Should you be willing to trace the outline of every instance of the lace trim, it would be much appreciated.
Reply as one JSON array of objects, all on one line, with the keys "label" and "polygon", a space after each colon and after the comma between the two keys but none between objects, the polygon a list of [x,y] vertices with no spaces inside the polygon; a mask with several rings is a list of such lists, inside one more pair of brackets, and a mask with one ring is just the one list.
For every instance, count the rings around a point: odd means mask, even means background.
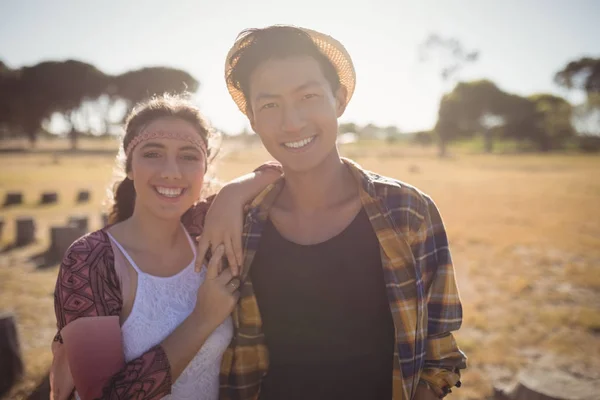
[{"label": "lace trim", "polygon": [[134,137],[125,150],[126,157],[128,157],[135,147],[142,142],[147,140],[161,138],[182,140],[186,141],[199,148],[203,153],[206,158],[207,152],[206,142],[197,134],[192,135],[192,134],[185,132],[171,132],[159,130],[160,131],[154,131],[142,133]]}]

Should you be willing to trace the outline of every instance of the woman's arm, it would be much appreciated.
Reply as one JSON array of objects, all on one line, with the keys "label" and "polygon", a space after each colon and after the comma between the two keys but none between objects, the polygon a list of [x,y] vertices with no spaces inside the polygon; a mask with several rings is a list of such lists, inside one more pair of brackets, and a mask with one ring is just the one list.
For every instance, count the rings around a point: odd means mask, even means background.
[{"label": "woman's arm", "polygon": [[184,370],[216,327],[207,322],[207,318],[195,311],[167,337],[164,341],[150,349],[141,356],[126,363],[124,362],[120,328],[118,317],[88,317],[79,319],[68,325],[62,331],[66,356],[76,389],[81,399],[119,399],[135,397],[139,399],[159,399],[170,393],[172,384]]},{"label": "woman's arm", "polygon": [[[159,398],[169,393],[171,381],[169,369],[160,360],[164,358],[162,349],[153,349],[127,365],[124,360],[119,318],[122,308],[122,298],[118,279],[114,267],[114,255],[108,238],[101,232],[95,232],[76,241],[66,252],[60,267],[55,290],[55,309],[59,333],[57,334],[51,378],[53,398],[63,399],[71,394],[74,385],[81,399],[98,398],[116,398],[131,389],[137,379],[147,383],[144,389],[145,393],[153,393]],[[103,388],[114,375],[125,368],[128,372],[112,382],[113,388],[120,392],[103,394]],[[152,395],[141,398],[154,398]]]},{"label": "woman's arm", "polygon": [[[73,389],[65,386],[56,389],[57,384],[65,384],[64,371],[71,371],[75,388],[82,399],[117,399],[135,397],[139,399],[159,399],[170,393],[172,382],[179,376],[210,334],[230,313],[237,299],[232,287],[227,285],[232,276],[228,270],[218,276],[219,264],[223,254],[223,246],[219,246],[210,262],[206,280],[199,289],[196,309],[174,332],[161,343],[134,360],[125,364],[119,321],[120,305],[110,301],[115,299],[114,293],[119,293],[119,288],[109,266],[103,264],[114,256],[102,242],[90,243],[90,238],[94,239],[93,234],[76,242],[67,252],[60,268],[55,295],[55,307],[62,346],[55,356],[60,356],[64,364],[53,363],[53,372],[62,372],[63,381],[56,381],[60,376],[53,374],[53,398],[65,398]],[[65,369],[64,360],[68,363]]]},{"label": "woman's arm", "polygon": [[228,263],[236,275],[242,260],[242,251],[241,240],[244,206],[249,203],[263,190],[282,176],[283,170],[280,164],[276,162],[266,162],[252,172],[231,181],[222,188],[218,194],[210,197],[203,202],[198,204],[183,217],[182,221],[190,233],[197,236],[201,234],[198,246],[196,271],[199,271],[209,249],[224,243]]}]

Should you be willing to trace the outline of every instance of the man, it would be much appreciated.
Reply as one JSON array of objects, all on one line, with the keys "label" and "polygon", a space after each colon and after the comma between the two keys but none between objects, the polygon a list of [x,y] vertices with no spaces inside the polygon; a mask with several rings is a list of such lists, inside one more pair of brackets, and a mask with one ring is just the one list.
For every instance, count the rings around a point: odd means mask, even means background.
[{"label": "man", "polygon": [[228,54],[225,73],[230,94],[272,156],[282,164],[284,176],[254,199],[246,216],[243,239],[245,254],[241,271],[241,299],[233,315],[235,334],[221,367],[221,399],[434,399],[443,397],[455,386],[460,386],[460,370],[466,367],[466,358],[457,346],[451,332],[460,328],[462,313],[444,226],[434,202],[419,190],[404,183],[363,170],[358,164],[340,157],[336,143],[338,122],[355,90],[355,72],[351,58],[343,46],[332,37],[310,30],[285,25],[244,31]]}]

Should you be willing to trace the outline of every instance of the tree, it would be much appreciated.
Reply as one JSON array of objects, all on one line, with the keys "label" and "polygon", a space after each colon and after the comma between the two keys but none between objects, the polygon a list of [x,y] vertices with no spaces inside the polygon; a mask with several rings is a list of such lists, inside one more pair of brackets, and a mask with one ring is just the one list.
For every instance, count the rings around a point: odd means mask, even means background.
[{"label": "tree", "polygon": [[448,142],[461,137],[470,137],[478,133],[484,135],[485,150],[490,153],[493,149],[493,137],[498,136],[515,139],[522,143],[528,140],[534,142],[540,151],[563,148],[567,139],[575,134],[571,123],[572,107],[566,100],[561,97],[549,94],[537,94],[527,98],[504,92],[489,80],[459,83],[452,92],[444,96],[441,102],[436,129],[442,146],[446,146]]},{"label": "tree", "polygon": [[573,108],[570,103],[563,98],[552,94],[537,94],[528,97],[535,104],[536,120],[536,125],[534,130],[532,130],[533,138],[538,145],[540,150],[545,152],[554,149],[559,149],[564,148],[566,141],[575,136],[575,131],[571,123],[573,112]]},{"label": "tree", "polygon": [[432,145],[434,140],[433,133],[432,131],[418,131],[414,133],[413,132],[412,138],[413,142],[422,146],[422,147],[426,147]]},{"label": "tree", "polygon": [[522,147],[529,141],[534,141],[536,126],[536,110],[535,103],[529,99],[515,94],[505,93],[503,100],[500,104],[499,113],[504,116],[504,123],[501,134],[505,138],[516,140],[518,144]]},{"label": "tree", "polygon": [[16,93],[14,86],[16,82],[16,72],[10,69],[7,65],[0,61],[0,131],[9,131],[10,127],[14,125],[13,106],[12,104]]},{"label": "tree", "polygon": [[[454,38],[445,38],[437,34],[430,34],[426,40],[421,45],[418,50],[420,62],[431,62],[431,58],[437,58],[440,64],[440,77],[444,86],[444,91],[447,91],[454,83],[459,81],[459,74],[464,67],[470,63],[476,62],[479,57],[479,52],[475,50],[466,50],[460,42],[460,41]],[[445,156],[448,139],[453,135],[449,132],[455,130],[453,124],[442,121],[440,128],[444,132],[435,130],[438,135],[439,147],[439,156]],[[442,106],[449,107],[452,101],[443,97],[440,101],[440,111]]]},{"label": "tree", "polygon": [[[199,85],[198,81],[185,71],[164,67],[145,68],[120,75],[115,77],[107,75],[90,64],[74,60],[66,61],[49,61],[13,70],[0,61],[0,127],[4,126],[13,131],[24,132],[34,145],[43,121],[56,113],[61,113],[71,126],[70,135],[73,147],[76,146],[78,130],[86,118],[89,130],[91,114],[102,114],[106,132],[114,119],[111,115],[115,105],[122,103],[126,112],[136,103],[156,94],[196,91]],[[121,119],[127,114],[123,112]]]},{"label": "tree", "polygon": [[196,92],[199,86],[199,82],[192,76],[188,73],[182,70],[164,67],[150,67],[127,72],[114,78],[115,91],[116,95],[125,100],[130,108],[136,103],[144,100],[156,94],[171,93]]},{"label": "tree", "polygon": [[600,93],[589,94],[587,100],[583,104],[579,104],[573,107],[573,121],[577,131],[581,135],[600,136]]},{"label": "tree", "polygon": [[555,74],[555,82],[560,86],[567,89],[584,92],[586,96],[586,103],[575,106],[574,113],[574,121],[580,133],[600,136],[600,58],[594,58],[586,57],[568,63],[564,68]]},{"label": "tree", "polygon": [[493,148],[493,129],[504,123],[504,117],[501,111],[501,105],[506,95],[494,83],[488,80],[481,80],[470,82],[462,82],[457,85],[452,92],[444,96],[440,104],[436,129],[438,136],[440,148],[440,155],[445,155],[446,147],[449,142],[460,137],[470,137],[478,133],[484,134],[486,152],[491,152]]},{"label": "tree", "polygon": [[400,130],[397,126],[391,125],[389,125],[383,129],[387,137],[393,137],[398,136],[401,134]]},{"label": "tree", "polygon": [[382,129],[373,123],[370,123],[358,130],[357,135],[362,138],[371,139],[378,139],[383,138],[382,131]]},{"label": "tree", "polygon": [[11,114],[11,126],[17,126],[25,132],[32,144],[34,144],[43,119],[47,118],[54,112],[60,112],[69,115],[86,99],[98,97],[106,88],[110,79],[90,64],[72,60],[65,61],[52,61],[44,62],[31,66],[24,67],[14,73],[5,83],[1,101],[7,103]]},{"label": "tree", "polygon": [[467,51],[460,42],[460,41],[454,38],[445,38],[435,33],[429,35],[427,39],[423,42],[419,48],[419,57],[420,61],[425,62],[430,61],[432,54],[437,56],[440,60],[441,66],[440,74],[441,78],[444,82],[451,82],[458,79],[459,72],[469,63],[476,62],[479,56],[479,52],[475,50]]},{"label": "tree", "polygon": [[561,70],[555,74],[555,82],[560,86],[569,89],[584,90],[587,94],[600,93],[600,58],[592,58],[586,57],[575,61],[570,62]]},{"label": "tree", "polygon": [[354,123],[343,123],[339,125],[339,133],[358,133],[358,128],[356,124]]},{"label": "tree", "polygon": [[65,115],[71,126],[69,134],[72,148],[76,148],[78,139],[79,130],[76,126],[77,117],[84,113],[86,104],[98,99],[101,95],[109,90],[112,77],[106,75],[93,66],[89,64],[73,60],[55,64],[53,68],[47,67],[47,78],[51,79],[53,78],[62,83],[62,90],[56,90],[55,98],[57,110]]}]

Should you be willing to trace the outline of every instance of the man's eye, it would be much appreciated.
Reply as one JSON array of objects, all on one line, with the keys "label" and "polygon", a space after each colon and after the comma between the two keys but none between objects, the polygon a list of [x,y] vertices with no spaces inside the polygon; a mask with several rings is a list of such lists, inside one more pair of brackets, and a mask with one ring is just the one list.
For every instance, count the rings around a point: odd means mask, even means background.
[{"label": "man's eye", "polygon": [[277,104],[275,103],[268,103],[264,105],[261,108],[261,110],[273,108],[277,106]]},{"label": "man's eye", "polygon": [[306,94],[304,97],[303,95],[303,99],[307,100],[310,99],[315,98],[319,95],[312,93],[310,94]]}]

